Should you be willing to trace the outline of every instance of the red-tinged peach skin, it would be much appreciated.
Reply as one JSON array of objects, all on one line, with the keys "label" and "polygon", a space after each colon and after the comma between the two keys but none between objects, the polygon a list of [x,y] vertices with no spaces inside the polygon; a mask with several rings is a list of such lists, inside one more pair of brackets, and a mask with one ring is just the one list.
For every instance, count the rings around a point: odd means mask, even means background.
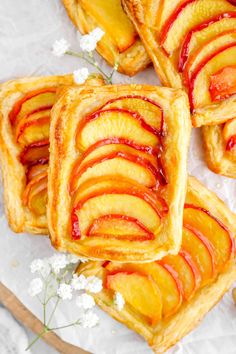
[{"label": "red-tinged peach skin", "polygon": [[37,176],[42,173],[44,173],[48,171],[48,164],[38,164],[36,165],[30,166],[27,171],[26,176],[27,176],[27,180],[29,181],[36,177]]},{"label": "red-tinged peach skin", "polygon": [[24,146],[27,146],[39,140],[39,141],[47,139],[49,139],[49,138],[50,116],[46,115],[47,116],[41,116],[36,119],[34,118],[34,114],[29,118],[23,122],[23,118],[17,126],[16,134],[16,138],[17,142]]},{"label": "red-tinged peach skin", "polygon": [[211,96],[212,101],[217,101],[228,98],[229,97],[234,94],[236,94],[236,65],[232,66],[228,66],[223,68],[214,74],[210,76],[210,85],[209,89]]},{"label": "red-tinged peach skin", "polygon": [[44,164],[48,162],[49,158],[49,143],[48,139],[43,141],[35,142],[24,148],[20,155],[20,160],[23,165],[27,165]]},{"label": "red-tinged peach skin", "polygon": [[47,179],[45,176],[45,178],[41,180],[37,183],[32,186],[29,193],[28,198],[27,205],[30,211],[39,216],[44,215],[45,215],[46,211],[47,199]]},{"label": "red-tinged peach skin", "polygon": [[226,144],[226,150],[229,151],[233,150],[235,146],[236,142],[236,119],[234,118],[230,120],[229,120],[224,124],[222,132],[223,137]]}]

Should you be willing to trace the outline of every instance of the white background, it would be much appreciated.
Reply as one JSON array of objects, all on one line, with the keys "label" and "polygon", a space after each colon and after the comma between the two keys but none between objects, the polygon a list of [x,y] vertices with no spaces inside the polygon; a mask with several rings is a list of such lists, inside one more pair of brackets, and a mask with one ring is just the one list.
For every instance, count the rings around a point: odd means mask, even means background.
[{"label": "white background", "polygon": [[[77,59],[69,57],[55,58],[51,53],[51,47],[54,41],[63,37],[69,41],[73,49],[78,50],[78,34],[68,18],[59,0],[0,0],[0,82],[14,78],[25,76],[58,74],[67,73],[86,65]],[[32,312],[41,318],[41,309],[36,300],[29,297],[26,290],[32,276],[29,271],[29,264],[34,258],[46,256],[53,252],[49,242],[46,238],[27,235],[16,235],[9,230],[4,214],[2,202],[0,204],[0,280],[11,289]],[[176,353],[213,354],[223,354],[236,353],[236,310],[230,294],[226,294],[224,298],[216,308],[208,314],[199,327],[189,335],[171,351]],[[140,337],[98,310],[101,319],[99,327],[91,330],[73,329],[63,330],[60,334],[62,338],[72,343],[97,354],[147,354],[152,352]],[[217,193],[232,209],[236,212],[236,182],[231,179],[221,177],[210,172],[205,165],[201,145],[200,131],[194,130],[192,138],[189,159],[189,171]],[[159,83],[152,68],[132,79],[117,74],[114,79],[115,83],[134,82],[155,84]],[[71,301],[66,303],[57,313],[56,320],[57,326],[75,320],[76,310],[75,303]],[[109,70],[106,64],[101,59],[102,67]]]}]

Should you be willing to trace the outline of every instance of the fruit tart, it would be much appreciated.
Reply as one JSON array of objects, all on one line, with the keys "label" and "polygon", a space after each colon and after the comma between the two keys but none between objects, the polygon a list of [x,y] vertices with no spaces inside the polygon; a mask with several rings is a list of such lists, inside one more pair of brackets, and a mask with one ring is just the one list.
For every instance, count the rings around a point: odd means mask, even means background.
[{"label": "fruit tart", "polygon": [[96,27],[100,27],[105,33],[101,40],[97,43],[97,50],[102,57],[112,66],[118,63],[118,71],[127,75],[132,76],[146,68],[151,62],[139,38],[134,26],[125,13],[121,5],[121,0],[115,0],[62,0],[68,14],[72,21],[82,34],[86,34],[90,32]]},{"label": "fruit tart", "polygon": [[236,116],[236,4],[235,0],[130,0],[121,0],[125,10],[133,22],[153,62],[158,75],[164,85],[177,88],[183,88],[188,92],[193,124],[196,128],[203,125],[213,125],[224,122]]},{"label": "fruit tart", "polygon": [[[49,155],[49,136],[50,114],[52,106],[55,102],[58,88],[63,86],[73,85],[73,78],[70,74],[65,76],[57,76],[26,78],[7,82],[1,86],[0,97],[0,157],[4,187],[4,199],[8,221],[12,229],[16,232],[21,232],[25,231],[33,233],[47,234],[46,208],[47,196],[47,175]],[[96,78],[91,81],[97,82]]]},{"label": "fruit tart", "polygon": [[236,178],[236,118],[232,118],[226,122],[219,125],[211,126],[206,126],[202,128],[204,147],[205,157],[209,168],[214,172],[229,177]]},{"label": "fruit tart", "polygon": [[179,90],[141,85],[114,85],[86,89],[82,94],[75,88],[69,88],[53,108],[52,115],[49,178],[49,191],[48,220],[52,244],[57,248],[94,259],[104,259],[124,261],[146,261],[160,258],[169,252],[176,253],[180,247],[182,228],[182,215],[186,184],[186,161],[191,125],[187,97],[185,93]]},{"label": "fruit tart", "polygon": [[[143,264],[137,263],[122,263],[106,261],[89,262],[81,265],[77,270],[77,274],[86,276],[95,275],[103,279],[103,290],[97,294],[92,294],[99,306],[113,317],[138,333],[146,339],[155,353],[163,353],[195,327],[203,317],[220,299],[236,278],[235,249],[236,217],[214,194],[208,190],[194,178],[190,177],[188,181],[187,194],[184,209],[182,245],[178,255],[169,255],[158,261]],[[118,309],[114,299],[118,291],[125,301],[124,309]]]}]

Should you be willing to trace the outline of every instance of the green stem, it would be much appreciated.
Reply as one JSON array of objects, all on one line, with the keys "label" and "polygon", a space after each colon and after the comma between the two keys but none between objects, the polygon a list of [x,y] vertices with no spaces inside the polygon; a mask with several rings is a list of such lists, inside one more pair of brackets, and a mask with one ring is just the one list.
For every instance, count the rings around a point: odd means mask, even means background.
[{"label": "green stem", "polygon": [[45,333],[49,332],[49,329],[45,326],[43,330],[43,331],[40,332],[36,337],[28,346],[25,350],[26,351],[28,351],[41,337],[42,339],[42,337]]},{"label": "green stem", "polygon": [[97,65],[92,57],[92,60],[91,60],[88,58],[82,53],[78,53],[71,51],[66,51],[66,53],[65,54],[73,56],[80,58],[84,60],[97,69],[105,78],[108,84],[112,84],[112,77],[111,75],[109,76]]},{"label": "green stem", "polygon": [[58,296],[56,303],[54,307],[54,309],[53,309],[48,321],[47,325],[49,328],[50,323],[57,308],[60,301],[60,299]]},{"label": "green stem", "polygon": [[73,326],[77,324],[77,320],[76,322],[74,322],[70,324],[63,326],[51,328],[49,329],[52,331],[58,330],[66,328]]}]

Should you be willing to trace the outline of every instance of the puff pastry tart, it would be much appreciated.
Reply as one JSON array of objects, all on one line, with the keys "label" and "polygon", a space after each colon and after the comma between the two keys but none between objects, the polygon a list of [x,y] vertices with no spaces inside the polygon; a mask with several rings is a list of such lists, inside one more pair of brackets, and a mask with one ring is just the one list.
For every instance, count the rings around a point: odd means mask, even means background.
[{"label": "puff pastry tart", "polygon": [[[196,326],[202,318],[220,299],[236,278],[235,250],[236,216],[228,210],[226,206],[216,196],[202,185],[194,178],[189,178],[186,201],[184,209],[183,239],[181,249],[177,255],[169,255],[158,261],[142,264],[138,263],[98,262],[91,262],[81,265],[77,270],[77,274],[95,275],[103,279],[104,287],[102,291],[94,296],[98,305],[116,319],[137,332],[146,339],[155,353],[163,353]],[[121,293],[125,301],[125,307],[119,312],[114,302],[114,296],[116,292]]]},{"label": "puff pastry tart", "polygon": [[209,168],[216,173],[218,173],[228,177],[236,178],[236,118],[230,120],[223,124],[214,126],[206,126],[202,128],[205,154],[206,160]]},{"label": "puff pastry tart", "polygon": [[46,209],[47,193],[47,176],[49,152],[49,135],[50,113],[52,107],[56,99],[57,88],[64,86],[73,84],[73,79],[71,75],[65,76],[58,76],[27,78],[14,81],[9,81],[1,86],[0,97],[0,157],[3,177],[5,206],[9,223],[12,229],[16,232],[47,233]]},{"label": "puff pastry tart", "polygon": [[164,85],[178,88],[183,87],[188,92],[191,109],[193,126],[198,126],[222,123],[236,115],[236,5],[235,0],[122,0],[124,8],[134,24],[153,62],[158,75]]},{"label": "puff pastry tart", "polygon": [[182,91],[157,87],[137,85],[120,85],[90,88],[82,94],[75,88],[68,89],[53,108],[52,115],[49,178],[49,192],[48,217],[49,227],[52,243],[56,248],[96,259],[104,259],[124,261],[145,261],[160,258],[168,252],[177,252],[181,244],[182,213],[186,184],[186,160],[190,131],[190,122],[187,96]]},{"label": "puff pastry tart", "polygon": [[146,68],[151,62],[138,36],[134,26],[125,13],[121,5],[121,0],[67,0],[62,0],[69,16],[75,25],[83,35],[91,31],[96,27],[99,27],[104,30],[105,34],[99,42],[97,46],[97,50],[102,57],[111,65],[114,66],[118,62],[118,70],[122,73],[132,76]]}]

